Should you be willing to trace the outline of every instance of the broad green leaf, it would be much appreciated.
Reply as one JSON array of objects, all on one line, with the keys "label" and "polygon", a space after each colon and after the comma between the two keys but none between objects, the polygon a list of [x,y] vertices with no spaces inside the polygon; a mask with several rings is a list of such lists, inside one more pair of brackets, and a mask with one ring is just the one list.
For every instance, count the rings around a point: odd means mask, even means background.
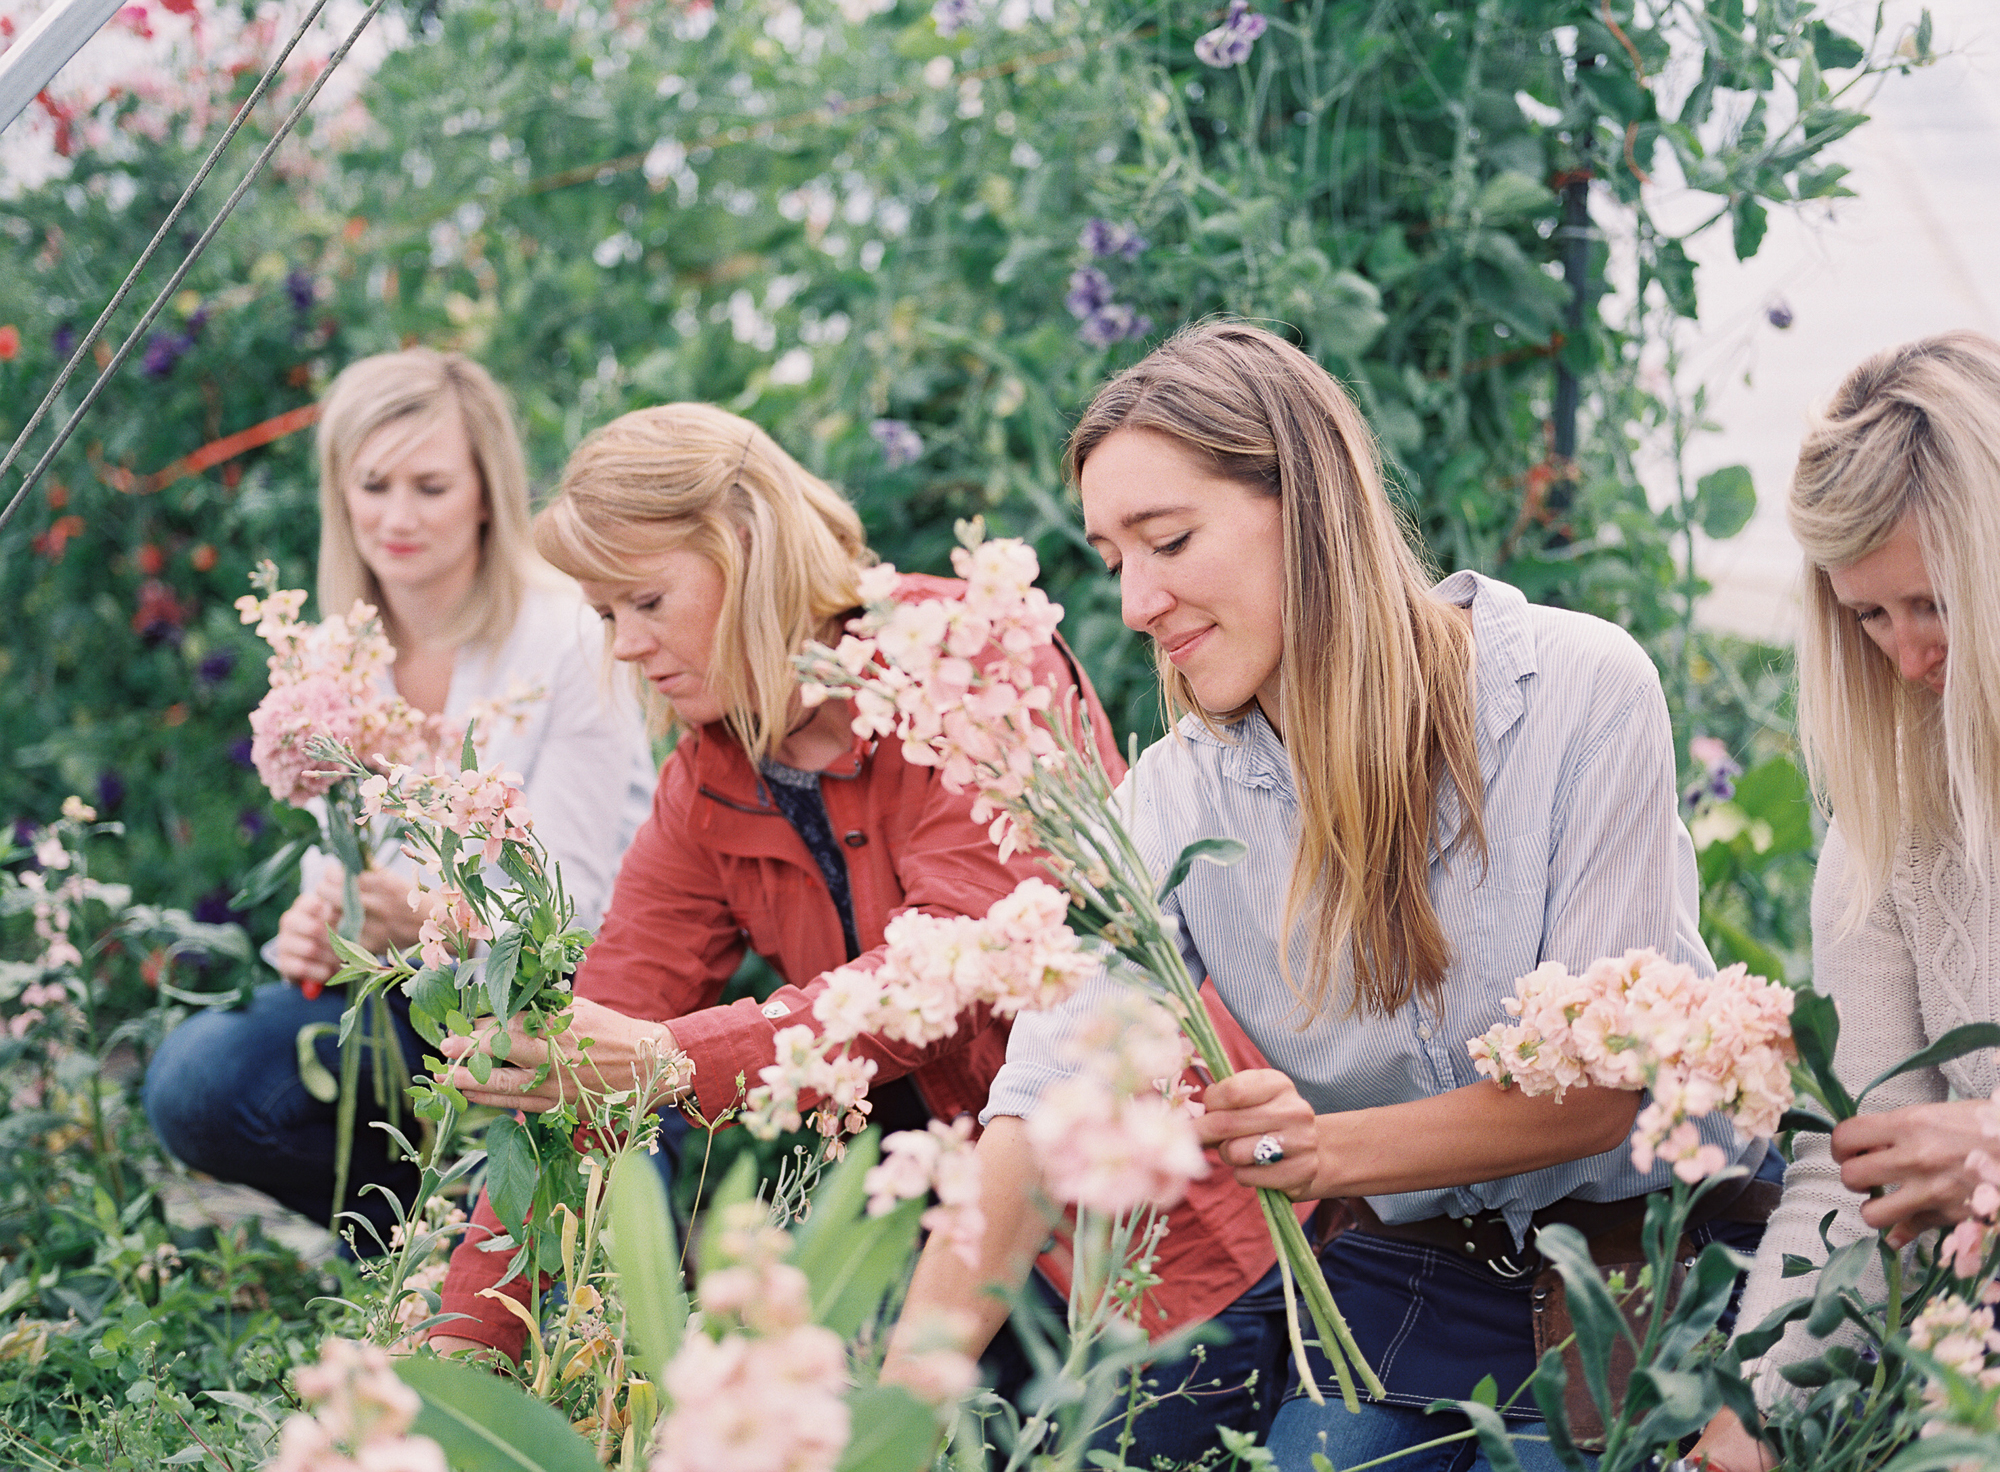
[{"label": "broad green leaf", "polygon": [[1483,186],[1476,198],[1474,207],[1492,219],[1506,219],[1543,212],[1554,208],[1557,197],[1543,182],[1522,173],[1509,170],[1498,173]]},{"label": "broad green leaf", "polygon": [[1655,1404],[1635,1429],[1633,1440],[1638,1445],[1656,1446],[1676,1441],[1701,1429],[1721,1403],[1705,1376],[1657,1367],[1635,1370],[1627,1393],[1635,1399],[1643,1395]]},{"label": "broad green leaf", "polygon": [[1735,536],[1746,524],[1756,509],[1756,498],[1752,476],[1747,467],[1739,464],[1720,468],[1701,477],[1697,484],[1697,513],[1701,528],[1709,537],[1720,540]]},{"label": "broad green leaf", "polygon": [[844,1398],[850,1411],[851,1437],[837,1465],[838,1472],[914,1472],[929,1465],[932,1450],[939,1438],[936,1412],[901,1387],[876,1385],[850,1390]]},{"label": "broad green leaf", "polygon": [[468,1363],[418,1355],[395,1361],[396,1374],[422,1398],[423,1405],[413,1430],[438,1442],[454,1472],[602,1472],[594,1451],[571,1427],[560,1413],[489,1370]]},{"label": "broad green leaf", "polygon": [[306,839],[295,839],[285,844],[268,858],[253,868],[240,882],[239,889],[229,902],[229,908],[240,911],[249,911],[297,882],[295,872],[300,856],[309,845]]},{"label": "broad green leaf", "polygon": [[1973,1023],[1954,1028],[1929,1046],[1878,1076],[1864,1087],[1856,1097],[1858,1102],[1883,1083],[1912,1070],[1937,1066],[1978,1050],[2000,1048],[2000,1023]]},{"label": "broad green leaf", "polygon": [[1712,1242],[1704,1246],[1670,1310],[1657,1347],[1655,1363],[1669,1367],[1676,1366],[1713,1329],[1727,1306],[1738,1276],[1748,1262],[1722,1244]]},{"label": "broad green leaf", "polygon": [[1535,1238],[1535,1244],[1558,1269],[1564,1281],[1566,1299],[1587,1384],[1596,1403],[1603,1408],[1613,1404],[1609,1384],[1609,1364],[1614,1344],[1622,1338],[1635,1352],[1637,1347],[1617,1303],[1597,1271],[1581,1232],[1561,1224],[1542,1228]]},{"label": "broad green leaf", "polygon": [[1840,1028],[1840,1019],[1832,998],[1802,986],[1795,991],[1791,1021],[1794,1040],[1799,1056],[1798,1068],[1805,1074],[1837,1122],[1852,1117],[1856,1111],[1855,1102],[1835,1073],[1833,1064]]},{"label": "broad green leaf", "polygon": [[1818,66],[1823,70],[1834,70],[1850,68],[1860,64],[1866,55],[1865,48],[1858,42],[1834,30],[1824,21],[1815,20],[1808,25],[1807,31]]},{"label": "broad green leaf", "polygon": [[1522,1467],[1504,1420],[1493,1406],[1473,1400],[1459,1402],[1459,1410],[1470,1421],[1486,1460],[1493,1472],[1522,1472]]},{"label": "broad green leaf", "polygon": [[1568,1377],[1561,1349],[1552,1348],[1544,1352],[1530,1383],[1530,1390],[1547,1426],[1550,1450],[1568,1472],[1590,1472],[1596,1464],[1594,1459],[1588,1458],[1575,1446],[1570,1427],[1567,1404]]},{"label": "broad green leaf", "polygon": [[494,1210],[517,1238],[524,1234],[526,1215],[534,1196],[539,1172],[537,1156],[529,1127],[520,1123],[511,1115],[503,1114],[489,1126],[485,1141],[488,1154],[487,1171],[487,1188]]},{"label": "broad green leaf", "polygon": [[1830,1134],[1835,1129],[1835,1123],[1810,1110],[1794,1107],[1783,1112],[1779,1124],[1779,1132],[1787,1131]]},{"label": "broad green leaf", "polygon": [[812,1283],[813,1319],[844,1337],[852,1337],[875,1316],[889,1291],[907,1275],[925,1205],[923,1200],[907,1200],[880,1217],[863,1217],[842,1234],[823,1234],[816,1238],[812,1252],[796,1252],[792,1258]]},{"label": "broad green leaf", "polygon": [[690,1310],[679,1261],[675,1229],[663,1183],[650,1158],[628,1154],[612,1169],[610,1205],[613,1230],[612,1259],[617,1270],[628,1326],[650,1381],[661,1384],[665,1367],[678,1350]]},{"label": "broad green leaf", "polygon": [[1770,827],[1770,841],[1765,856],[1809,851],[1813,844],[1810,791],[1804,774],[1793,760],[1780,755],[1758,765],[1736,779],[1734,801],[1748,816],[1765,821]]},{"label": "broad green leaf", "polygon": [[494,941],[485,960],[485,988],[494,1015],[503,1021],[512,1015],[511,998],[512,985],[519,965],[524,933],[518,926],[509,926]]},{"label": "broad green leaf", "polygon": [[1816,1284],[1811,1308],[1806,1320],[1808,1331],[1817,1338],[1826,1338],[1847,1314],[1842,1295],[1858,1286],[1866,1269],[1876,1254],[1876,1238],[1864,1237],[1846,1245],[1833,1253],[1820,1273]]},{"label": "broad green leaf", "polygon": [[1205,861],[1221,867],[1228,867],[1240,861],[1248,853],[1248,845],[1241,840],[1230,838],[1203,838],[1195,841],[1184,847],[1157,892],[1157,899],[1164,900],[1184,881],[1197,861]]},{"label": "broad green leaf", "polygon": [[1754,196],[1746,193],[1737,197],[1731,207],[1733,249],[1739,260],[1746,260],[1755,255],[1760,247],[1768,224],[1767,212]]},{"label": "broad green leaf", "polygon": [[[1700,922],[1713,936],[1723,942],[1733,960],[1743,962],[1752,972],[1781,983],[1787,979],[1780,956],[1714,907],[1704,907]],[[1706,853],[1728,852],[1723,845],[1713,845]]]}]

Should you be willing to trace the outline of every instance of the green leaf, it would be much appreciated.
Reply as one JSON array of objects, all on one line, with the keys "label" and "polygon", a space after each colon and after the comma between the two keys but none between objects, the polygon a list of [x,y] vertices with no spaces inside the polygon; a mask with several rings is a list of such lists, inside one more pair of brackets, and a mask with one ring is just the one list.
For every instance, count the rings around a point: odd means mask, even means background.
[{"label": "green leaf", "polygon": [[1657,1446],[1679,1440],[1702,1428],[1720,1404],[1709,1379],[1700,1374],[1655,1367],[1635,1369],[1628,1393],[1634,1400],[1644,1395],[1656,1402],[1631,1435],[1635,1445]]},{"label": "green leaf", "polygon": [[878,1158],[879,1138],[871,1129],[851,1146],[846,1158],[832,1169],[816,1196],[811,1217],[799,1234],[790,1260],[810,1279],[815,1321],[849,1338],[876,1313],[887,1292],[900,1280],[915,1246],[923,1201],[905,1201],[881,1217],[865,1217],[865,1175]]},{"label": "green leaf", "polygon": [[1810,792],[1805,775],[1794,760],[1780,755],[1758,765],[1737,779],[1733,801],[1750,817],[1763,820],[1771,826],[1770,844],[1764,852],[1765,861],[1780,854],[1809,852],[1813,845]]},{"label": "green leaf", "polygon": [[1560,1270],[1585,1377],[1593,1398],[1601,1408],[1613,1404],[1609,1383],[1609,1365],[1614,1346],[1621,1338],[1632,1351],[1637,1348],[1619,1307],[1598,1272],[1582,1234],[1572,1227],[1560,1224],[1542,1228],[1535,1236],[1535,1245]]},{"label": "green leaf", "polygon": [[1882,1084],[1905,1073],[1918,1069],[1935,1067],[1977,1050],[2000,1048],[2000,1023],[1973,1023],[1954,1028],[1926,1048],[1881,1074],[1865,1086],[1856,1097],[1857,1102]]},{"label": "green leaf", "polygon": [[1595,1458],[1587,1459],[1575,1445],[1570,1428],[1567,1401],[1568,1379],[1562,1350],[1553,1348],[1544,1352],[1530,1383],[1531,1392],[1547,1426],[1550,1450],[1568,1472],[1591,1472],[1596,1465]]},{"label": "green leaf", "polygon": [[1157,892],[1157,898],[1162,901],[1183,882],[1197,861],[1205,861],[1221,867],[1228,867],[1240,861],[1248,853],[1248,845],[1241,840],[1230,838],[1205,838],[1194,841],[1183,848]]},{"label": "green leaf", "polygon": [[1817,1089],[1836,1122],[1852,1117],[1856,1111],[1855,1102],[1835,1073],[1833,1063],[1840,1027],[1840,1020],[1833,1000],[1807,987],[1795,991],[1792,1016],[1793,1038],[1799,1054],[1799,1067]]},{"label": "green leaf", "polygon": [[487,1132],[487,1189],[495,1211],[517,1239],[525,1235],[525,1219],[536,1189],[539,1167],[531,1131],[509,1114],[495,1119]]},{"label": "green leaf", "polygon": [[1867,1267],[1875,1256],[1876,1240],[1873,1236],[1859,1239],[1834,1252],[1829,1258],[1816,1283],[1811,1308],[1806,1321],[1809,1332],[1817,1338],[1825,1338],[1847,1315],[1842,1295],[1858,1286]]},{"label": "green leaf", "polygon": [[1702,530],[1711,538],[1721,540],[1735,536],[1741,531],[1755,511],[1756,498],[1752,476],[1747,467],[1739,464],[1721,468],[1701,477],[1697,484],[1697,513]]},{"label": "green leaf", "polygon": [[929,1464],[931,1451],[938,1438],[937,1414],[902,1387],[877,1385],[852,1389],[844,1397],[850,1413],[851,1435],[837,1465],[837,1472],[913,1472]]},{"label": "green leaf", "polygon": [[1519,172],[1504,171],[1497,174],[1482,187],[1475,201],[1475,208],[1490,219],[1501,220],[1544,212],[1553,208],[1557,199],[1555,193],[1539,180]]},{"label": "green leaf", "polygon": [[308,846],[306,839],[295,839],[285,844],[269,857],[249,871],[239,883],[239,889],[229,901],[229,909],[246,912],[297,883],[294,871],[301,855]]},{"label": "green leaf", "polygon": [[1505,1421],[1493,1407],[1475,1400],[1459,1401],[1459,1408],[1472,1425],[1486,1461],[1494,1472],[1522,1472],[1522,1466],[1507,1430]]},{"label": "green leaf", "polygon": [[663,1183],[650,1158],[627,1154],[612,1170],[610,1204],[613,1232],[612,1257],[618,1276],[629,1330],[648,1376],[656,1385],[662,1383],[665,1366],[678,1351],[690,1309],[679,1262],[675,1230]]},{"label": "green leaf", "polygon": [[1747,260],[1758,252],[1767,227],[1767,212],[1753,195],[1744,194],[1737,197],[1731,205],[1732,234],[1734,251],[1739,260]]},{"label": "green leaf", "polygon": [[518,926],[510,926],[493,942],[485,961],[484,975],[486,992],[494,1015],[504,1023],[511,1014],[510,1006],[512,985],[519,966],[524,934]]},{"label": "green leaf", "polygon": [[296,1063],[300,1080],[311,1097],[321,1103],[332,1103],[339,1096],[339,1082],[319,1060],[315,1044],[318,1037],[336,1033],[336,1024],[329,1022],[317,1022],[300,1028],[295,1039]]},{"label": "green leaf", "polygon": [[1810,23],[1807,28],[1816,62],[1822,70],[1846,69],[1859,65],[1865,57],[1865,49],[1860,43],[1835,31],[1826,22],[1817,20]]},{"label": "green leaf", "polygon": [[413,1430],[438,1442],[454,1472],[602,1472],[594,1451],[554,1408],[540,1402],[510,1382],[470,1363],[417,1355],[395,1361],[396,1374],[422,1398],[423,1404]]},{"label": "green leaf", "polygon": [[1778,1128],[1781,1133],[1786,1131],[1831,1134],[1836,1124],[1812,1111],[1799,1108],[1785,1110],[1781,1117]]}]

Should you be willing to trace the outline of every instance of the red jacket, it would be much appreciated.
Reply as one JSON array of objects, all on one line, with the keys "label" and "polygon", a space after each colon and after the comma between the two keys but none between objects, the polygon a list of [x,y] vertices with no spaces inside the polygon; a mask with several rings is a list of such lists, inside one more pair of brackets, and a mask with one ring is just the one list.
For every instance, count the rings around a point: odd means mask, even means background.
[{"label": "red jacket", "polygon": [[[716,725],[686,735],[663,767],[652,810],[623,861],[603,925],[576,976],[576,993],[629,1016],[670,1022],[674,1041],[695,1061],[694,1089],[703,1113],[712,1119],[736,1102],[774,1057],[777,1029],[812,1021],[811,1008],[826,972],[848,963],[838,911],[810,853],[726,728]],[[1044,872],[1030,853],[1002,863],[984,825],[969,816],[973,795],[946,791],[936,769],[906,762],[899,742],[857,740],[848,755],[822,774],[821,790],[832,829],[844,844],[861,966],[881,963],[888,920],[905,909],[979,917],[1023,880]],[[1156,1269],[1164,1280],[1148,1302],[1147,1327],[1154,1337],[1220,1311],[1276,1261],[1256,1196],[1216,1168],[1174,1212]],[[1006,1054],[1009,1022],[980,1007],[962,1017],[956,1034],[922,1049],[869,1036],[853,1046],[878,1063],[877,1083],[909,1075],[933,1116],[946,1121],[979,1113]],[[477,1293],[499,1281],[511,1254],[479,1252],[471,1241],[502,1229],[482,1195],[466,1242],[455,1252],[442,1293],[442,1311],[468,1315],[440,1331],[491,1345],[518,1358],[525,1338],[521,1321]],[[1124,771],[1108,721],[1083,672],[1059,644],[1038,658],[1036,674],[1059,692],[1079,687],[1087,700],[1094,738],[1114,779]],[[786,982],[768,1000],[716,1005],[748,947],[766,959]],[[1211,994],[1210,1008],[1239,1067],[1265,1066],[1254,1047]],[[957,595],[961,583],[911,575],[898,592],[907,599]],[[1061,1290],[1068,1284],[1067,1251],[1047,1252],[1038,1265]],[[508,1286],[525,1303],[525,1281]]]}]

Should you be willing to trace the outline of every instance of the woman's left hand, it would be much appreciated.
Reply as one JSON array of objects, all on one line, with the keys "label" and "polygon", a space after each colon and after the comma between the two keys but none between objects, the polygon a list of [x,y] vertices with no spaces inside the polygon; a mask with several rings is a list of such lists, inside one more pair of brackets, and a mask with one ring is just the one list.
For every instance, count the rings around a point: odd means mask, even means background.
[{"label": "woman's left hand", "polygon": [[[1269,1068],[1239,1072],[1210,1084],[1203,1094],[1204,1113],[1195,1120],[1200,1137],[1245,1186],[1278,1190],[1294,1201],[1315,1199],[1322,1193],[1318,1185],[1320,1170],[1318,1120],[1287,1074]],[[1269,1137],[1284,1154],[1269,1164],[1258,1164],[1255,1157],[1259,1142]]]},{"label": "woman's left hand", "polygon": [[[661,1078],[663,1062],[677,1050],[666,1024],[635,1019],[591,1001],[577,997],[571,1002],[569,1028],[552,1042],[560,1060],[538,1084],[533,1079],[550,1057],[552,1040],[528,1036],[518,1018],[508,1024],[509,1050],[506,1064],[496,1064],[483,1085],[463,1066],[449,1067],[438,1074],[475,1103],[540,1113],[574,1098],[588,1102],[603,1094],[633,1090]],[[439,1050],[455,1061],[482,1045],[494,1030],[490,1023],[474,1037],[449,1036]],[[649,1108],[672,1102],[683,1090],[656,1088]]]},{"label": "woman's left hand", "polygon": [[1880,1113],[1860,1115],[1840,1123],[1832,1134],[1832,1154],[1846,1188],[1859,1192],[1893,1187],[1885,1194],[1862,1205],[1861,1217],[1873,1229],[1887,1232],[1890,1247],[1902,1247],[1927,1228],[1952,1226],[1969,1215],[1971,1193],[1981,1180],[1966,1164],[1973,1150],[1995,1150],[1996,1142],[1981,1130],[1979,1111],[1992,1107],[1987,1100],[1973,1099],[1910,1106]]}]

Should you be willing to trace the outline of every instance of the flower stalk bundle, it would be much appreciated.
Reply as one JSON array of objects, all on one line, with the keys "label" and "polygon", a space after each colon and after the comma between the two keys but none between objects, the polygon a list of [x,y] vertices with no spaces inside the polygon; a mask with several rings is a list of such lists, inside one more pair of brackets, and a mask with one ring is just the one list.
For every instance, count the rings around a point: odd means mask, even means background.
[{"label": "flower stalk bundle", "polygon": [[[1033,549],[1016,539],[986,540],[982,521],[960,522],[952,565],[967,587],[963,598],[897,602],[895,569],[884,564],[867,572],[860,591],[867,610],[837,646],[810,645],[798,659],[809,704],[836,696],[852,702],[857,734],[901,741],[906,761],[938,768],[948,790],[975,792],[974,819],[991,821],[991,836],[1003,853],[1036,848],[1066,895],[1071,923],[1151,979],[1211,1079],[1234,1072],[1159,905],[1198,861],[1232,863],[1246,851],[1237,840],[1207,839],[1188,846],[1165,876],[1151,873],[1129,832],[1108,774],[1083,730],[1081,710],[1058,710],[1054,692],[1033,676],[1032,656],[1053,641],[1063,610],[1032,585],[1039,569]],[[1296,1282],[1347,1405],[1358,1407],[1357,1384],[1381,1394],[1329,1291],[1289,1200],[1268,1188],[1258,1193],[1288,1288]],[[1291,1341],[1309,1393],[1320,1399],[1305,1357],[1303,1333],[1294,1318]]]}]

